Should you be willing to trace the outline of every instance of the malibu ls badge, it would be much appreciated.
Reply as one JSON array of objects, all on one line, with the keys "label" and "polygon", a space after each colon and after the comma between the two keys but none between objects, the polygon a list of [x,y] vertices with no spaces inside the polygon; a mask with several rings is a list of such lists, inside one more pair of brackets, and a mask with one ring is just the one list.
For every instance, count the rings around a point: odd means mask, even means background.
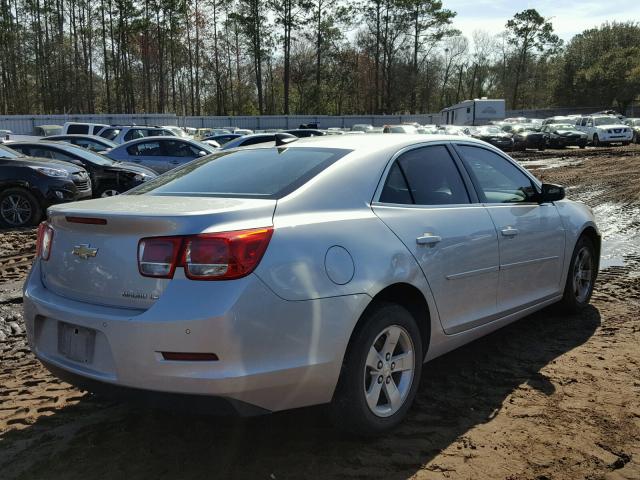
[{"label": "malibu ls badge", "polygon": [[91,248],[89,244],[80,244],[73,247],[72,254],[77,256],[83,259],[87,259],[90,257],[96,257],[99,248]]}]

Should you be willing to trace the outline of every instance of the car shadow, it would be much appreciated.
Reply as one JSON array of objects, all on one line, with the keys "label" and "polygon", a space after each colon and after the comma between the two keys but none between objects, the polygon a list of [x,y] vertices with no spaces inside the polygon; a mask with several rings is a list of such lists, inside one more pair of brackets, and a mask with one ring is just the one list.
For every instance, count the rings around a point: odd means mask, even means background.
[{"label": "car shadow", "polygon": [[540,370],[561,355],[586,342],[600,325],[600,313],[595,307],[589,307],[580,315],[564,316],[545,309],[425,365],[420,390],[407,420],[396,430],[381,438],[363,439],[340,434],[329,422],[324,408],[316,407],[248,419],[235,419],[188,415],[182,412],[153,411],[98,400],[87,395],[78,404],[57,410],[50,417],[41,417],[32,425],[0,435],[0,442],[12,453],[10,459],[0,454],[0,466],[5,475],[23,478],[257,478],[369,478],[402,479],[409,477],[471,429],[492,420],[510,394],[525,384],[544,395],[553,395],[556,387]]}]

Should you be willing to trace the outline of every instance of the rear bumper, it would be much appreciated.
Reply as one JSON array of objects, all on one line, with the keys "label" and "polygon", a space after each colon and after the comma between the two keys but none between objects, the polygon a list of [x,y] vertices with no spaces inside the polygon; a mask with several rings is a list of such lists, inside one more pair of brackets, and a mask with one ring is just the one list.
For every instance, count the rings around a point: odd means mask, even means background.
[{"label": "rear bumper", "polygon": [[[173,280],[158,301],[145,311],[95,305],[65,298],[47,289],[41,281],[39,265],[37,261],[25,285],[24,298],[24,315],[30,347],[38,358],[52,370],[73,376],[72,383],[90,382],[90,390],[100,383],[108,391],[114,387],[173,394],[218,397],[251,405],[263,410],[275,411],[329,402],[332,398],[349,338],[357,319],[370,299],[364,294],[304,301],[286,301],[278,297],[254,275],[232,282],[200,282]],[[95,332],[91,358],[84,362],[73,360],[61,353],[60,338],[63,323],[90,329]],[[165,361],[161,352],[216,353],[219,361]]]}]

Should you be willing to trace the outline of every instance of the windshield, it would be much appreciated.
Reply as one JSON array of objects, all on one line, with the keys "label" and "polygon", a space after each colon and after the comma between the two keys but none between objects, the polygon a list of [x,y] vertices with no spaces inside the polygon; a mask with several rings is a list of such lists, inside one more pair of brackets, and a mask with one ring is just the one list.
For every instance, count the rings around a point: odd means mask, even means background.
[{"label": "windshield", "polygon": [[0,158],[8,158],[10,159],[19,158],[21,155],[17,152],[9,148],[2,145],[0,145]]},{"label": "windshield", "polygon": [[190,136],[185,132],[181,129],[181,128],[173,126],[169,126],[171,127],[164,127],[176,134],[176,136],[184,138],[188,138]]},{"label": "windshield", "polygon": [[485,126],[483,127],[478,127],[477,131],[482,134],[500,134],[504,132],[499,127],[493,126]]},{"label": "windshield", "polygon": [[594,125],[598,126],[605,125],[622,124],[622,122],[616,117],[595,117],[594,120]]},{"label": "windshield", "polygon": [[81,157],[87,161],[94,164],[104,166],[109,166],[119,163],[100,154],[84,148],[71,145],[66,145],[62,144],[56,146],[67,152]]},{"label": "windshield", "polygon": [[142,185],[128,194],[177,195],[249,197],[270,198],[277,199],[295,190],[350,151],[341,149],[319,148],[262,148],[258,149],[220,152],[191,162]]}]

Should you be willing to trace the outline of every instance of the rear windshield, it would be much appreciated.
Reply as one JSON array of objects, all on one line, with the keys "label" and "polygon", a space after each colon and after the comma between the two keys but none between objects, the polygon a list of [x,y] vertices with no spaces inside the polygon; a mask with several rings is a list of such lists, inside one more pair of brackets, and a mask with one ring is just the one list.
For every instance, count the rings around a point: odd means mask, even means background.
[{"label": "rear windshield", "polygon": [[143,184],[127,194],[251,197],[278,199],[290,193],[305,183],[349,152],[351,150],[323,148],[262,148],[258,149],[219,152],[193,161]]}]

